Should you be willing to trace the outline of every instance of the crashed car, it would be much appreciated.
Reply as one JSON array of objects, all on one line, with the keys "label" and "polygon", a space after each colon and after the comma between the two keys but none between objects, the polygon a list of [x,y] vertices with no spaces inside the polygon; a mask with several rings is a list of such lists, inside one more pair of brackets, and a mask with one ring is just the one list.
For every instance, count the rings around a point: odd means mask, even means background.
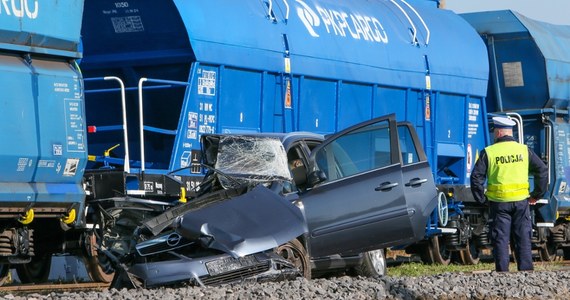
[{"label": "crashed car", "polygon": [[312,271],[323,272],[330,269],[354,267],[366,275],[381,275],[385,269],[382,248],[408,244],[423,239],[428,219],[436,204],[436,190],[429,166],[413,127],[407,123],[397,123],[393,114],[351,127],[326,139],[319,135],[308,133],[234,135],[230,134],[202,135],[203,165],[208,170],[197,197],[185,204],[173,207],[160,214],[144,219],[128,210],[119,212],[126,216],[118,218],[113,232],[107,234],[102,250],[114,263],[116,274],[112,286],[149,287],[181,283],[203,285],[229,283],[246,280],[275,280],[304,276],[310,279]]}]

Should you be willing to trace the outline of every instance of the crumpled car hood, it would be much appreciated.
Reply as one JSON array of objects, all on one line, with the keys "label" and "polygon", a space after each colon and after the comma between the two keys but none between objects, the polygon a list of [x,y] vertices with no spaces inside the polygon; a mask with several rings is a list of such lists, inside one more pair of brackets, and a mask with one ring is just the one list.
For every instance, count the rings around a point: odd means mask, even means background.
[{"label": "crumpled car hood", "polygon": [[244,194],[235,196],[229,195],[220,196],[221,199],[212,200],[206,205],[189,206],[183,209],[167,212],[163,215],[146,222],[147,227],[152,230],[160,229],[164,227],[156,224],[166,224],[170,222],[178,233],[185,238],[193,240],[200,240],[205,247],[222,251],[235,257],[239,257],[268,250],[292,240],[308,231],[303,215],[300,209],[287,200],[262,185],[258,185],[250,191]]}]

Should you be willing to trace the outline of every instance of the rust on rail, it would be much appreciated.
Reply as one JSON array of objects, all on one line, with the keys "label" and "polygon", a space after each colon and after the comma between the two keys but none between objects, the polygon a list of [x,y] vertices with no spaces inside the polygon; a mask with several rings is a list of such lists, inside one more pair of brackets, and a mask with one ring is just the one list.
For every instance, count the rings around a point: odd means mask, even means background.
[{"label": "rust on rail", "polygon": [[9,293],[36,292],[47,292],[76,290],[101,290],[109,287],[109,283],[87,282],[82,283],[57,283],[35,284],[18,284],[2,286],[0,288],[0,293]]}]

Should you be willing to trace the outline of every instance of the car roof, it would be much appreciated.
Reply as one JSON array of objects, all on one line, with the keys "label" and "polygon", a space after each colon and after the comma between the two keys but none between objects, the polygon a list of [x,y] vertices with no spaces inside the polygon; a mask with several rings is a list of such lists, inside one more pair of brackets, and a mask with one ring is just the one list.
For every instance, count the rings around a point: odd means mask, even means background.
[{"label": "car roof", "polygon": [[242,133],[233,133],[211,134],[206,134],[203,136],[240,136],[261,137],[276,138],[280,140],[286,149],[292,143],[302,140],[307,140],[322,141],[326,138],[323,135],[310,132],[302,131],[295,131],[297,132],[281,133],[270,133],[266,132],[258,133],[260,132]]}]

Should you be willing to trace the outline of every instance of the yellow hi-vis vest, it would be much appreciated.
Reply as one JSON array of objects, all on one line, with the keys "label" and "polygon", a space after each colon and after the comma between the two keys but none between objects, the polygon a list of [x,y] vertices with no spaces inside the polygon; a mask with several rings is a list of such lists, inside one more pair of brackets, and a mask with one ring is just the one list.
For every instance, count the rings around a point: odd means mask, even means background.
[{"label": "yellow hi-vis vest", "polygon": [[529,158],[528,149],[526,145],[513,141],[506,141],[497,143],[485,149],[488,158],[487,181],[487,188],[486,195],[489,200],[500,202],[508,202],[524,200],[529,197],[529,187],[528,178]]}]

